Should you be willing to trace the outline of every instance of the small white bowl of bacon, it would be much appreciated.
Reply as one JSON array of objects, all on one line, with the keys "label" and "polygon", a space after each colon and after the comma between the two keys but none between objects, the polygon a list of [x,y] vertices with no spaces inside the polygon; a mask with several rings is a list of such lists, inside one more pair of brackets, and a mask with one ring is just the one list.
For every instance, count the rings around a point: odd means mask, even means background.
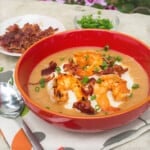
[{"label": "small white bowl of bacon", "polygon": [[0,53],[2,53],[6,55],[16,56],[20,56],[32,45],[39,40],[46,37],[65,30],[65,28],[62,23],[57,20],[54,18],[46,16],[36,15],[26,15],[24,16],[20,16],[14,17],[10,19],[6,20],[0,24]]}]

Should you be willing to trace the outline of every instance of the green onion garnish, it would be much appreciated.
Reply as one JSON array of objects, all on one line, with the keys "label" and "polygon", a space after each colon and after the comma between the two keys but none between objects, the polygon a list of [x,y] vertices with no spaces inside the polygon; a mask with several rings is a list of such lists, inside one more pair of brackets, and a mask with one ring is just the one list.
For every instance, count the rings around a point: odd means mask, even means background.
[{"label": "green onion garnish", "polygon": [[39,82],[40,83],[40,87],[43,88],[45,87],[45,79],[43,78],[41,78]]},{"label": "green onion garnish", "polygon": [[39,92],[40,91],[40,87],[35,87],[35,92]]},{"label": "green onion garnish", "polygon": [[104,70],[108,68],[108,63],[107,65],[106,61],[103,61],[102,65],[101,66],[102,69]]},{"label": "green onion garnish", "polygon": [[48,106],[44,107],[47,109],[50,109],[50,107]]},{"label": "green onion garnish", "polygon": [[96,105],[95,108],[96,111],[99,111],[100,109],[99,105]]},{"label": "green onion garnish", "polygon": [[139,84],[135,83],[132,85],[132,89],[136,89],[140,87]]},{"label": "green onion garnish", "polygon": [[90,98],[91,100],[95,100],[96,99],[96,95],[92,95]]},{"label": "green onion garnish", "polygon": [[60,67],[56,67],[55,71],[59,74],[61,72],[61,68]]},{"label": "green onion garnish", "polygon": [[84,57],[86,61],[88,60],[89,56],[90,55],[85,55]]},{"label": "green onion garnish", "polygon": [[0,72],[1,72],[5,69],[3,67],[0,67]]},{"label": "green onion garnish", "polygon": [[84,76],[82,80],[81,79],[82,84],[87,84],[89,82],[89,78],[86,76]]},{"label": "green onion garnish", "polygon": [[130,98],[133,97],[133,93],[130,93],[128,97]]},{"label": "green onion garnish", "polygon": [[108,51],[110,49],[109,45],[105,45],[104,47],[104,51]]},{"label": "green onion garnish", "polygon": [[95,81],[100,84],[102,81],[102,80],[103,79],[99,78]]},{"label": "green onion garnish", "polygon": [[94,72],[99,72],[100,68],[99,67],[95,67],[94,70]]},{"label": "green onion garnish", "polygon": [[61,57],[60,60],[60,61],[64,61],[65,59],[65,57]]},{"label": "green onion garnish", "polygon": [[122,61],[122,57],[121,56],[117,56],[116,55],[115,60],[119,62]]},{"label": "green onion garnish", "polygon": [[77,20],[77,25],[78,23],[81,27],[82,28],[97,28],[101,29],[99,28],[104,29],[109,29],[113,28],[113,24],[112,23],[109,19],[105,18],[101,18],[100,14],[98,14],[98,15],[95,19],[95,16],[91,14],[89,15],[85,15],[81,17],[82,18]]}]

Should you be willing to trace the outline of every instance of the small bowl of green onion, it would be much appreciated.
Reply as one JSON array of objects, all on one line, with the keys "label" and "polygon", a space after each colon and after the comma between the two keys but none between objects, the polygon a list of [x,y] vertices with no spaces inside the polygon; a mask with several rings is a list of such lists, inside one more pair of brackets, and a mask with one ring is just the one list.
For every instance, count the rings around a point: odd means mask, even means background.
[{"label": "small bowl of green onion", "polygon": [[86,14],[75,16],[74,20],[75,28],[78,29],[90,28],[91,30],[91,28],[102,29],[113,30],[117,30],[119,23],[119,19],[116,15],[110,14],[104,14],[98,13],[96,14]]}]

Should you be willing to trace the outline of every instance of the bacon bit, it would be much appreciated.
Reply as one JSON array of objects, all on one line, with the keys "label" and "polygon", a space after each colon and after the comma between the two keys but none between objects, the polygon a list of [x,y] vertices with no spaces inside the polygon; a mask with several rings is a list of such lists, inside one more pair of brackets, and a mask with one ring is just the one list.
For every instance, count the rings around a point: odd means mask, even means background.
[{"label": "bacon bit", "polygon": [[128,71],[128,68],[123,68],[123,67],[119,65],[115,65],[112,67],[108,67],[108,68],[97,73],[98,75],[102,75],[113,74],[118,74],[120,76],[127,71]]},{"label": "bacon bit", "polygon": [[115,65],[113,66],[114,72],[118,73],[119,76],[122,76],[120,75],[128,71],[128,68],[123,68],[123,67],[119,65]]},{"label": "bacon bit", "polygon": [[75,108],[79,110],[84,113],[89,114],[94,114],[95,112],[94,108],[92,107],[90,101],[86,100],[84,101],[80,101],[76,102],[73,104],[73,108]]},{"label": "bacon bit", "polygon": [[41,71],[41,75],[43,76],[44,75],[48,75],[55,71],[56,67],[57,67],[57,63],[52,61],[49,63],[49,67],[42,70]]},{"label": "bacon bit", "polygon": [[94,94],[93,93],[93,86],[92,85],[88,85],[81,88],[82,91],[86,96]]},{"label": "bacon bit", "polygon": [[[51,80],[55,77],[54,73],[52,76],[48,76],[47,78],[44,78],[44,81],[45,83]],[[36,85],[40,84],[40,79],[38,82],[32,83],[31,82],[28,84],[32,85]]]},{"label": "bacon bit", "polygon": [[50,35],[54,34],[58,29],[54,29],[51,27],[48,28],[44,30],[41,30],[38,24],[31,24],[27,23],[21,28],[16,24],[10,26],[6,29],[6,33],[4,35],[0,36],[0,44],[5,50],[14,53],[12,52],[20,53],[24,53],[27,49],[29,47],[36,42],[41,39]]},{"label": "bacon bit", "polygon": [[[96,82],[96,79],[95,78],[91,78],[89,79],[87,84],[81,88],[82,91],[86,96],[94,94],[93,93],[93,87]],[[81,79],[80,78],[80,80],[81,80]]]},{"label": "bacon bit", "polygon": [[90,77],[89,82],[88,84],[93,85],[96,83],[96,79],[95,78],[91,78]]},{"label": "bacon bit", "polygon": [[78,65],[76,65],[71,62],[67,64],[65,64],[64,63],[63,68],[65,72],[68,72],[74,75],[75,75],[78,67]]}]

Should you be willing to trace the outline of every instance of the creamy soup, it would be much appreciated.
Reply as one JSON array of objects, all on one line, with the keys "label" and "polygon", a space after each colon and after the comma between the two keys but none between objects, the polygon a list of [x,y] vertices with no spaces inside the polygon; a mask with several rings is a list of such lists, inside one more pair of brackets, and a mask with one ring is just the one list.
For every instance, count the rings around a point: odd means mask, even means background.
[{"label": "creamy soup", "polygon": [[138,63],[132,58],[124,54],[109,49],[109,46],[105,46],[104,48],[94,47],[82,47],[67,49],[47,57],[38,64],[33,70],[30,76],[29,80],[28,89],[29,95],[33,101],[43,107],[49,110],[56,112],[75,116],[98,115],[105,115],[115,113],[119,111],[124,110],[138,103],[147,97],[148,91],[148,78],[146,73],[139,63]]}]

